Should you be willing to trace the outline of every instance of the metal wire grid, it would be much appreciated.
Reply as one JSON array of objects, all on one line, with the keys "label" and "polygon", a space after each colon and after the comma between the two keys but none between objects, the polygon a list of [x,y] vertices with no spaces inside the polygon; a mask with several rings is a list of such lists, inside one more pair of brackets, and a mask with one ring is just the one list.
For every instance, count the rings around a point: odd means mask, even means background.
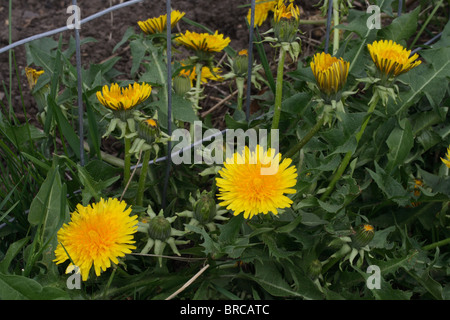
[{"label": "metal wire grid", "polygon": [[[82,96],[81,60],[80,49],[80,37],[79,30],[71,24],[66,26],[35,35],[15,42],[0,49],[0,54],[19,46],[38,39],[50,36],[72,29],[74,30],[76,43],[76,66],[78,79],[78,106],[79,124],[78,133],[80,137],[80,165],[85,165],[84,148],[84,135],[83,118],[84,112]],[[166,175],[164,181],[163,204],[165,208],[168,183],[171,169],[171,160],[172,156],[188,151],[197,145],[214,137],[226,133],[228,128],[213,135],[206,137],[199,141],[195,141],[193,144],[174,153],[170,153],[171,147],[171,143],[169,140],[167,155],[150,161],[149,165],[164,161],[167,161],[167,166]],[[171,29],[167,28],[167,64],[167,68],[168,72],[167,76],[168,104],[168,134],[172,135],[172,83],[171,81],[172,67],[170,58],[172,49],[171,40]],[[247,97],[250,97],[253,51],[255,12],[256,0],[251,0],[251,15],[249,31],[249,40],[248,55],[249,61],[248,65],[247,88]],[[145,0],[132,0],[112,6],[88,17],[84,19],[77,20],[79,16],[75,15],[75,21],[74,25],[81,25],[94,20],[106,14],[144,1]],[[333,1],[329,0],[329,5],[327,15],[325,42],[324,52],[328,52],[331,28],[333,5]],[[171,0],[166,0],[167,21],[171,21]],[[249,121],[250,113],[250,99],[246,98],[246,117]],[[442,34],[442,32],[423,45],[428,46],[440,38]],[[400,16],[402,12],[403,1],[399,0],[398,7],[398,15]],[[412,51],[411,55],[422,49],[421,46]],[[130,167],[132,169],[141,167],[143,163]],[[72,0],[72,5],[76,6],[78,1]],[[0,228],[4,225],[0,225]]]}]

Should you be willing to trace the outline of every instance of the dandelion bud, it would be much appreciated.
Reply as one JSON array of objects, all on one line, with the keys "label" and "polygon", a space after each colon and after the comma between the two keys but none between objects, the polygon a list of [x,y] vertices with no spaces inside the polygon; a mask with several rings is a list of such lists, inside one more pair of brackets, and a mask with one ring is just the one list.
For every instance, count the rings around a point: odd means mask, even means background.
[{"label": "dandelion bud", "polygon": [[311,278],[315,279],[321,275],[322,267],[322,263],[317,259],[312,261],[308,268],[308,274]]},{"label": "dandelion bud", "polygon": [[332,100],[339,101],[341,96],[341,92],[347,80],[350,63],[341,58],[339,59],[323,52],[315,55],[310,65],[316,80],[318,86],[322,94],[323,99],[327,102]]},{"label": "dandelion bud", "polygon": [[248,51],[244,49],[244,50],[239,51],[238,55],[233,59],[232,68],[233,72],[235,73],[237,77],[245,77],[248,71]]},{"label": "dandelion bud", "polygon": [[299,27],[299,22],[300,12],[298,7],[292,3],[286,6],[283,0],[279,0],[277,4],[274,9],[274,16],[273,27],[275,36],[278,40],[278,42],[283,43],[283,42],[290,43],[295,42]]},{"label": "dandelion bud", "polygon": [[151,95],[152,88],[149,84],[143,83],[141,84],[137,83],[131,84],[127,87],[120,87],[117,83],[113,83],[109,86],[106,85],[102,87],[102,90],[97,92],[96,95],[100,103],[112,111],[115,117],[125,121],[131,116],[131,110],[137,105],[145,101]]},{"label": "dandelion bud", "polygon": [[26,67],[25,70],[28,83],[31,90],[35,87],[36,84],[38,79],[44,72],[43,70],[39,71],[29,67]]},{"label": "dandelion bud", "polygon": [[157,216],[149,220],[149,227],[148,231],[150,238],[157,240],[165,241],[166,240],[170,237],[171,233],[171,225],[169,221],[165,218],[161,216]]},{"label": "dandelion bud", "polygon": [[374,227],[371,225],[367,224],[363,224],[359,226],[358,226],[355,231],[356,231],[352,238],[352,243],[353,247],[358,248],[364,247],[365,246],[370,243],[374,236]]},{"label": "dandelion bud", "polygon": [[177,75],[173,80],[173,86],[175,93],[181,96],[183,96],[188,92],[191,90],[191,80],[189,76],[183,75]]},{"label": "dandelion bud", "polygon": [[138,129],[138,133],[139,137],[145,140],[148,144],[152,144],[156,139],[159,135],[159,130],[160,130],[157,122],[153,119],[146,119],[148,120],[141,121],[139,124]]},{"label": "dandelion bud", "polygon": [[216,210],[216,204],[213,198],[210,194],[206,193],[203,193],[200,197],[200,199],[195,203],[194,208],[194,218],[200,222],[200,223],[204,224],[208,223],[212,221],[216,215],[217,211]]}]

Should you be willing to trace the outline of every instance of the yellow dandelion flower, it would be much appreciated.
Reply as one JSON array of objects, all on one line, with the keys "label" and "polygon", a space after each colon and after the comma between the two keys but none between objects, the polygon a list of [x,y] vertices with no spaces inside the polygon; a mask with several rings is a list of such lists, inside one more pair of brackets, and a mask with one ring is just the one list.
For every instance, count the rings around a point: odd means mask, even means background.
[{"label": "yellow dandelion flower", "polygon": [[290,20],[293,19],[297,21],[299,20],[300,16],[300,10],[298,6],[294,5],[292,1],[287,5],[286,4],[284,0],[278,0],[278,2],[274,8],[274,22],[277,23],[282,19]]},{"label": "yellow dandelion flower", "polygon": [[29,67],[26,67],[25,70],[26,75],[30,90],[31,89],[33,89],[36,84],[38,79],[44,72],[44,70],[38,71],[33,68]]},{"label": "yellow dandelion flower", "polygon": [[374,231],[374,227],[373,226],[368,224],[364,224],[363,226],[363,230],[367,232],[371,232]]},{"label": "yellow dandelion flower", "polygon": [[[269,14],[274,8],[277,3],[277,1],[260,0],[257,0],[255,4],[255,16],[254,25],[257,26],[261,26],[266,20]],[[247,20],[250,26],[251,20],[251,9],[249,9],[247,16]]]},{"label": "yellow dandelion flower", "polygon": [[[167,14],[157,17],[148,19],[144,21],[139,21],[137,22],[142,31],[147,34],[153,34],[162,33],[166,30],[167,26]],[[181,12],[177,10],[171,11],[171,28],[173,28],[181,19],[185,14],[185,12]]]},{"label": "yellow dandelion flower", "polygon": [[84,282],[88,279],[90,269],[93,265],[97,276],[111,266],[111,261],[116,264],[120,263],[117,258],[130,253],[132,249],[135,249],[133,235],[137,230],[137,215],[130,216],[131,208],[126,209],[126,202],[111,198],[106,200],[102,199],[97,203],[87,206],[78,205],[75,211],[71,215],[71,220],[68,224],[64,224],[57,234],[58,242],[59,243],[55,251],[55,260],[56,264],[60,264],[70,259],[73,263],[70,264],[66,272],[72,270],[75,264],[78,268]]},{"label": "yellow dandelion flower", "polygon": [[368,49],[373,60],[377,68],[386,77],[397,76],[404,73],[421,64],[421,60],[417,60],[419,56],[416,54],[410,57],[411,51],[396,43],[391,40],[383,40],[379,41],[376,41],[371,44],[368,44]]},{"label": "yellow dandelion flower", "polygon": [[243,49],[238,52],[238,56],[248,56],[248,51],[247,49]]},{"label": "yellow dandelion flower", "polygon": [[297,172],[295,166],[291,166],[292,160],[287,158],[280,162],[281,158],[281,154],[275,154],[275,149],[270,149],[266,152],[263,147],[258,145],[255,151],[251,152],[247,146],[242,153],[236,152],[232,157],[227,159],[224,167],[219,172],[220,177],[216,178],[216,183],[219,189],[218,199],[223,201],[219,204],[233,211],[235,216],[244,211],[244,218],[250,218],[260,213],[266,214],[270,212],[274,214],[278,214],[278,209],[289,207],[294,202],[284,194],[293,194],[297,191],[291,187],[296,186],[297,176]]},{"label": "yellow dandelion flower", "polygon": [[149,84],[144,83],[141,85],[138,83],[131,84],[127,87],[121,88],[118,84],[114,83],[109,87],[107,85],[103,86],[102,90],[96,93],[97,97],[101,104],[110,109],[114,111],[124,111],[129,110],[146,100],[151,94],[152,88]]},{"label": "yellow dandelion flower", "polygon": [[[421,194],[420,189],[419,187],[423,186],[423,181],[419,179],[415,179],[414,189],[413,191],[414,197],[418,198]],[[420,205],[422,203],[420,202],[411,202],[412,207],[416,207]]]},{"label": "yellow dandelion flower", "polygon": [[220,34],[216,30],[214,34],[204,33],[190,32],[188,29],[185,33],[176,38],[176,42],[184,46],[189,49],[202,52],[210,53],[219,52],[229,45],[231,39],[228,37],[224,38],[224,34]]},{"label": "yellow dandelion flower", "polygon": [[348,74],[350,62],[345,61],[341,58],[339,59],[323,52],[315,54],[310,65],[316,80],[317,84],[319,88],[325,95],[329,96],[338,93],[342,89],[346,82]]},{"label": "yellow dandelion flower", "polygon": [[[215,81],[223,81],[223,77],[219,76],[222,70],[218,67],[214,67],[211,72],[211,70],[209,67],[205,66],[204,65],[201,69],[201,83],[205,84],[206,83],[210,80]],[[197,76],[196,69],[195,65],[194,67],[193,67],[189,69],[183,69],[181,70],[179,75],[184,76],[189,78],[191,82],[191,86],[193,86],[193,83]]]},{"label": "yellow dandelion flower", "polygon": [[[300,48],[298,42],[296,42],[297,38],[297,34],[299,30],[300,15],[300,11],[299,7],[293,4],[291,0],[288,5],[284,0],[278,0],[278,1],[274,9],[273,28],[274,35],[279,43],[288,43],[290,44],[297,43],[297,45],[291,48],[296,50],[299,52]],[[290,55],[294,58],[294,52],[293,50]],[[295,56],[299,55],[297,52]]]},{"label": "yellow dandelion flower", "polygon": [[148,126],[153,128],[157,127],[157,122],[153,119],[146,119],[148,120],[144,120],[144,121]]},{"label": "yellow dandelion flower", "polygon": [[414,196],[419,197],[421,193],[419,187],[421,187],[423,185],[423,181],[419,179],[415,179],[414,192]]},{"label": "yellow dandelion flower", "polygon": [[441,157],[441,161],[449,168],[450,168],[450,147],[448,148],[447,148],[446,159],[445,159]]}]

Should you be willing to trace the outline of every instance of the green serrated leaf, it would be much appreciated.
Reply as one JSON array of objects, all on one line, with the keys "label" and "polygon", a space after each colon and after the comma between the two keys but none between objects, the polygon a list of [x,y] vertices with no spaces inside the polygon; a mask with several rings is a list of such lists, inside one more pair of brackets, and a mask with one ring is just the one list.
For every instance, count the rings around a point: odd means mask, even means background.
[{"label": "green serrated leaf", "polygon": [[388,174],[375,162],[376,173],[369,169],[366,169],[387,198],[392,200],[398,203],[399,205],[404,206],[409,205],[410,195],[403,187],[395,178]]},{"label": "green serrated leaf", "polygon": [[428,291],[434,299],[439,300],[443,300],[443,289],[441,284],[432,278],[428,272],[424,272],[421,276],[415,273],[417,272],[411,271],[407,273],[412,276],[420,285]]},{"label": "green serrated leaf", "polygon": [[8,269],[12,261],[29,241],[31,237],[25,237],[11,244],[8,249],[4,257],[0,263],[0,273],[6,274],[8,273]]},{"label": "green serrated leaf", "polygon": [[400,124],[400,127],[396,127],[391,133],[388,138],[386,142],[389,148],[389,152],[387,155],[389,162],[386,171],[389,172],[398,166],[403,164],[404,161],[409,154],[414,144],[414,138],[411,125],[408,119],[403,119]]},{"label": "green serrated leaf", "polygon": [[408,13],[403,14],[392,21],[390,25],[381,29],[379,35],[384,39],[392,40],[398,43],[404,40],[405,41],[409,39],[417,30],[417,26],[418,16],[420,11],[420,7],[417,7],[416,9]]},{"label": "green serrated leaf", "polygon": [[298,290],[294,290],[284,279],[281,275],[280,272],[273,263],[267,261],[263,263],[257,261],[255,264],[255,269],[256,271],[255,276],[248,274],[242,274],[243,277],[254,281],[266,290],[271,295],[279,297],[302,297],[300,298],[315,300],[323,298],[319,290],[313,286],[305,286]]},{"label": "green serrated leaf", "polygon": [[22,276],[14,275],[5,275],[0,272],[0,300],[46,300],[65,299],[69,299],[68,294],[62,290],[55,287],[44,287],[36,281]]},{"label": "green serrated leaf", "polygon": [[173,119],[185,122],[192,123],[199,120],[193,108],[193,103],[189,100],[185,99],[182,97],[178,95],[174,94],[173,96],[172,94],[172,103]]},{"label": "green serrated leaf", "polygon": [[310,101],[311,101],[311,94],[306,92],[299,92],[282,101],[282,111],[288,113],[297,115],[302,114],[303,110],[308,106]]},{"label": "green serrated leaf", "polygon": [[302,219],[302,215],[298,215],[294,220],[283,226],[276,229],[276,232],[279,233],[289,233],[294,230],[296,229],[296,228],[300,223]]},{"label": "green serrated leaf", "polygon": [[67,141],[70,147],[79,159],[80,157],[80,140],[77,134],[68,120],[64,115],[61,110],[60,106],[58,106],[53,98],[49,95],[47,100],[49,107],[56,116],[58,127],[61,132]]},{"label": "green serrated leaf", "polygon": [[204,251],[205,255],[214,254],[219,253],[220,251],[219,245],[214,241],[212,239],[206,231],[202,228],[196,226],[185,224],[186,229],[201,235],[203,238],[203,243],[201,244],[205,249]]},{"label": "green serrated leaf", "polygon": [[130,47],[132,58],[132,65],[131,70],[130,72],[132,76],[134,76],[138,70],[144,57],[146,53],[146,49],[141,39],[137,39],[130,42]]},{"label": "green serrated leaf", "polygon": [[400,114],[420,99],[420,98],[426,91],[434,99],[434,103],[438,105],[444,96],[445,93],[448,88],[448,77],[450,77],[450,47],[443,47],[443,48],[421,51],[421,55],[427,60],[427,64],[422,63],[422,64],[399,77],[400,80],[410,85],[410,90],[400,93],[400,103],[396,115]]},{"label": "green serrated leaf", "polygon": [[122,38],[116,45],[113,49],[112,52],[113,53],[126,42],[127,42],[129,38],[135,34],[134,32],[134,28],[130,26],[131,27],[128,27],[124,34]]},{"label": "green serrated leaf", "polygon": [[236,238],[239,232],[243,222],[245,220],[242,213],[237,216],[233,216],[227,223],[223,225],[219,225],[220,232],[219,241],[222,243],[232,243]]},{"label": "green serrated leaf", "polygon": [[45,224],[45,221],[56,221],[59,216],[60,209],[61,189],[61,181],[59,171],[53,167],[48,173],[47,177],[41,187],[38,193],[31,203],[28,219],[29,223],[35,226],[41,224]]}]

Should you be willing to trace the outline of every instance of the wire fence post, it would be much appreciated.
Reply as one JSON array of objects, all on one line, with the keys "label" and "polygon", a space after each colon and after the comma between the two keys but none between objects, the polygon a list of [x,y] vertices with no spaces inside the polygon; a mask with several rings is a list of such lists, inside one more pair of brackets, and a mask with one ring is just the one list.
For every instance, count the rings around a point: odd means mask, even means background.
[{"label": "wire fence post", "polygon": [[[85,165],[84,142],[84,124],[83,120],[84,112],[83,108],[82,91],[82,86],[81,63],[81,50],[79,28],[80,23],[78,14],[75,14],[75,23],[74,28],[76,47],[76,67],[77,71],[78,101],[78,129],[80,144],[79,149],[80,147],[80,165],[83,166]],[[73,10],[77,10],[77,0],[72,0]]]},{"label": "wire fence post", "polygon": [[[172,122],[172,77],[171,54],[172,45],[171,40],[171,0],[166,0],[166,8],[167,14],[166,19],[167,39],[166,37],[167,47],[166,51],[167,55],[167,87],[168,93],[167,97],[168,109],[168,135],[171,136],[172,132],[171,128]],[[171,167],[171,141],[169,138],[167,146],[168,149],[167,154],[167,161],[166,172],[163,189],[162,206],[163,210],[167,209],[166,208],[168,185]]]}]

